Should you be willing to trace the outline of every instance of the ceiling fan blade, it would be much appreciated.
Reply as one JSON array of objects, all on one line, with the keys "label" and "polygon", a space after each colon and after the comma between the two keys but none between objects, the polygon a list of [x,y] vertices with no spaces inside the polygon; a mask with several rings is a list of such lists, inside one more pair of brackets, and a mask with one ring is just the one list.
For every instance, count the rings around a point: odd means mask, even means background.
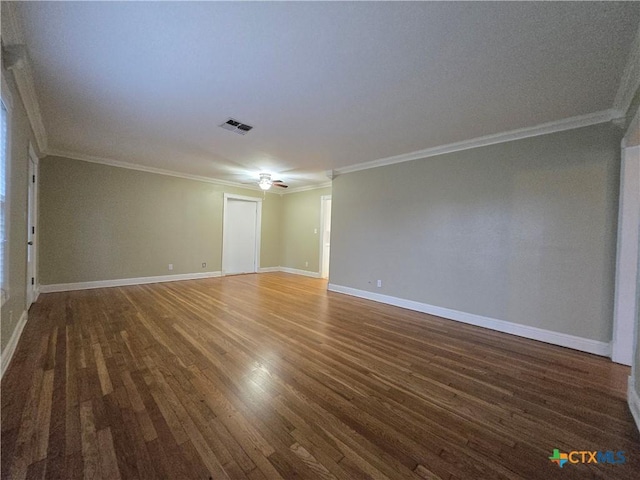
[{"label": "ceiling fan blade", "polygon": [[289,186],[282,183],[278,183],[274,182],[271,184],[275,187],[285,188],[289,188],[287,187]]}]

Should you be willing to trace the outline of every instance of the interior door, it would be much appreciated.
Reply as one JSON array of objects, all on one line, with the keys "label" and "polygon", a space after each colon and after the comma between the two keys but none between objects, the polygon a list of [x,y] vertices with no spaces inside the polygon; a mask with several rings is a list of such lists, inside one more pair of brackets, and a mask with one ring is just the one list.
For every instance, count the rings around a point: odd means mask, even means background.
[{"label": "interior door", "polygon": [[258,240],[257,230],[258,208],[258,203],[254,201],[247,201],[239,199],[228,198],[226,202],[225,229],[225,241],[223,249],[224,274],[232,274],[253,273],[257,271],[256,244]]},{"label": "interior door", "polygon": [[28,214],[27,225],[27,283],[26,294],[27,310],[36,299],[37,293],[36,270],[36,221],[37,217],[36,210],[36,205],[37,198],[36,193],[37,183],[37,158],[30,147],[29,164],[29,174],[27,216]]}]

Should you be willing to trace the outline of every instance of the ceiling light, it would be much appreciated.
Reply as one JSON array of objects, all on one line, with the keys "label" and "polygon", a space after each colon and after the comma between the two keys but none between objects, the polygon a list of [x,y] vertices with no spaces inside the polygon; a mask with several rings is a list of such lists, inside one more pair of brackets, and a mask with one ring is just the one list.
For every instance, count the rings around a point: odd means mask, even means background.
[{"label": "ceiling light", "polygon": [[265,191],[270,189],[272,185],[271,175],[269,174],[260,174],[260,179],[258,183],[259,187],[263,190],[265,190]]}]

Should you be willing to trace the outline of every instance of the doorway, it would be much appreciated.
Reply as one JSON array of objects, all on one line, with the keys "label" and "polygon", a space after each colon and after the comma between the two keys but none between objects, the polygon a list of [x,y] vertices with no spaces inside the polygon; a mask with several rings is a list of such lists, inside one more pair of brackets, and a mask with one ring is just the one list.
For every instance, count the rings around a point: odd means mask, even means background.
[{"label": "doorway", "polygon": [[262,199],[230,194],[224,194],[223,215],[223,236],[222,275],[230,275],[248,273],[256,273],[259,267],[260,257],[261,221]]},{"label": "doorway", "polygon": [[331,225],[331,195],[323,195],[321,198],[321,224],[320,247],[320,274],[321,278],[328,279],[329,275],[330,255]]},{"label": "doorway", "polygon": [[637,311],[639,307],[637,293],[640,289],[639,265],[640,189],[640,109],[632,121],[622,142],[621,149],[622,157],[620,179],[620,192],[618,226],[617,261],[616,267],[612,353],[611,357],[614,362],[632,366],[633,358]]},{"label": "doorway", "polygon": [[29,144],[29,156],[28,169],[29,175],[28,179],[27,216],[27,267],[26,308],[28,310],[32,303],[36,301],[38,296],[37,285],[37,200],[38,158],[31,144]]}]

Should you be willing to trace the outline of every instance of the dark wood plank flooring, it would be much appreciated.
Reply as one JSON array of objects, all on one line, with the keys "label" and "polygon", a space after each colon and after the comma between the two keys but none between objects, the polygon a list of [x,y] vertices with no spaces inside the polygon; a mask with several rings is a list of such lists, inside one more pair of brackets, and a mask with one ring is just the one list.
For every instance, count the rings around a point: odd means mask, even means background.
[{"label": "dark wood plank flooring", "polygon": [[[41,295],[30,311],[30,317],[13,360],[2,381],[2,478],[173,479],[268,479],[275,478],[364,479],[529,479],[640,478],[640,438],[626,404],[625,387],[629,369],[603,358],[326,291],[326,281],[276,273]],[[559,467],[548,460],[554,450],[623,450],[628,460],[624,465],[582,464]]]}]

